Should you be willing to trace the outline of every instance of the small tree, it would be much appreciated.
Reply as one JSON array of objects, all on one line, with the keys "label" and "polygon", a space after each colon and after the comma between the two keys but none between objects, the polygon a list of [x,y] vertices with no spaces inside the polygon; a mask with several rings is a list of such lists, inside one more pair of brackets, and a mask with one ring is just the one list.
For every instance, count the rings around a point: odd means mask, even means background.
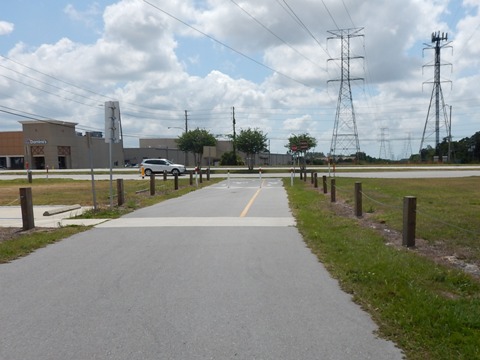
[{"label": "small tree", "polygon": [[255,155],[265,150],[267,146],[267,136],[261,131],[257,129],[252,129],[250,128],[246,130],[241,130],[239,135],[237,135],[236,140],[236,146],[238,150],[244,152],[247,157],[247,162],[249,170],[253,170],[254,164]]},{"label": "small tree", "polygon": [[[288,144],[284,146],[289,149],[291,153],[303,154],[303,158],[306,159],[306,155],[309,150],[316,147],[317,143],[316,139],[312,137],[307,133],[299,134],[300,135],[292,134],[288,140]],[[305,167],[305,161],[304,164]]]},{"label": "small tree", "polygon": [[195,164],[200,165],[203,154],[203,150],[204,146],[215,146],[217,141],[213,135],[206,130],[197,128],[197,129],[183,133],[176,141],[180,150],[187,152],[191,152],[194,154],[194,158]]}]

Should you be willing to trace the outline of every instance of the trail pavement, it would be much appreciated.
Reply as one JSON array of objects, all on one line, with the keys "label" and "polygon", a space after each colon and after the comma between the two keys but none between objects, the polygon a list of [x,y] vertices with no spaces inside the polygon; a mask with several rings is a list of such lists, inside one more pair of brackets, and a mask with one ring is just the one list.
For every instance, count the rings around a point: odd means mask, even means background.
[{"label": "trail pavement", "polygon": [[368,315],[352,302],[304,244],[289,209],[285,190],[280,179],[232,179],[135,212],[121,218],[105,222],[89,230],[37,251],[27,257],[0,266],[0,360],[169,359],[402,359],[402,353],[390,342],[375,336],[376,327]]}]

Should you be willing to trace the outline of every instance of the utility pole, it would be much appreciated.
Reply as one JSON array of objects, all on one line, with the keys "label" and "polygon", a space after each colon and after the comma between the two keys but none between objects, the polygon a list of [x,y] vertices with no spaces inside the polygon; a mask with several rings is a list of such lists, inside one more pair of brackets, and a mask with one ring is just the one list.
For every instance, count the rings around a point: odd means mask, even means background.
[{"label": "utility pole", "polygon": [[[188,130],[188,110],[185,110],[185,135],[187,134]],[[184,152],[184,165],[187,166],[188,158],[188,154],[185,150]]]},{"label": "utility pole", "polygon": [[[421,153],[425,140],[435,132],[435,143],[436,155],[440,156],[439,150],[440,136],[440,112],[442,112],[448,130],[448,119],[445,110],[445,106],[441,84],[442,82],[440,74],[441,66],[446,64],[441,64],[441,49],[448,47],[451,42],[448,42],[441,46],[440,42],[448,40],[448,33],[440,33],[439,31],[432,33],[431,41],[434,45],[425,44],[427,47],[422,50],[434,50],[435,52],[434,65],[424,65],[424,67],[429,66],[434,66],[434,80],[426,83],[433,83],[433,87],[425,124],[419,151]],[[434,126],[431,125],[431,119],[433,112],[435,117]],[[434,112],[431,108],[434,103]]]},{"label": "utility pole", "polygon": [[233,158],[234,164],[235,165],[237,165],[236,145],[236,126],[235,113],[235,109],[236,108],[232,107],[232,111],[233,129],[233,145],[232,143],[233,154],[234,160]]},{"label": "utility pole", "polygon": [[357,37],[363,37],[363,28],[355,28],[351,29],[342,29],[327,31],[334,36],[327,38],[327,40],[334,39],[341,41],[341,58],[331,59],[327,61],[336,60],[340,60],[340,79],[330,80],[327,82],[339,81],[340,85],[334,126],[330,150],[330,155],[334,162],[340,155],[351,156],[353,152],[357,160],[360,152],[360,148],[351,88],[351,81],[364,80],[363,78],[352,78],[350,74],[350,61],[354,59],[363,59],[363,56],[351,56],[350,51],[350,39]]}]

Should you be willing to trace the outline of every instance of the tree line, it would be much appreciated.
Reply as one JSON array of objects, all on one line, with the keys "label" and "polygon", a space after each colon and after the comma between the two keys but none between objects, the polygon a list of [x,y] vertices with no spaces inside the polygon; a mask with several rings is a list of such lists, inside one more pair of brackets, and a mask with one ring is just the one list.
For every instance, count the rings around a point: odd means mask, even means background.
[{"label": "tree line", "polygon": [[[269,153],[267,135],[260,130],[248,128],[240,131],[239,135],[227,135],[232,140],[233,146],[233,150],[222,154],[220,161],[221,165],[247,165],[251,171],[255,164],[255,155],[263,153]],[[185,132],[176,140],[178,147],[181,151],[193,153],[195,162],[199,167],[203,156],[205,146],[216,146],[217,140],[214,135],[206,130],[197,128],[197,129]],[[316,139],[305,133],[306,134],[293,135],[288,139],[287,152],[293,155],[301,156],[305,159],[308,151],[317,145]],[[239,154],[239,151],[246,156],[243,160]]]}]

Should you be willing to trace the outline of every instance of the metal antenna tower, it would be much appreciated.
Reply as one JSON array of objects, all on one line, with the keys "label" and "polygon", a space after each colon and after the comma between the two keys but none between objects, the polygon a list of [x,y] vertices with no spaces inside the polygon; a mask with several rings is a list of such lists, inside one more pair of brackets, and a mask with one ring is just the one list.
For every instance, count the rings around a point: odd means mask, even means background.
[{"label": "metal antenna tower", "polygon": [[[441,49],[448,47],[451,42],[448,42],[442,45],[440,43],[448,40],[448,33],[432,32],[431,42],[435,45],[424,44],[428,46],[422,50],[435,50],[435,59],[433,65],[423,65],[426,66],[434,66],[434,80],[426,83],[433,83],[433,87],[427,115],[419,151],[420,154],[425,141],[435,132],[435,144],[436,152],[439,151],[438,146],[440,142],[440,113],[442,112],[447,130],[449,128],[448,119],[445,109],[445,104],[441,84],[443,82],[447,82],[441,80],[440,71],[442,65],[447,65],[441,63],[440,57]],[[432,124],[433,112],[434,114],[435,118],[434,127]],[[432,112],[432,106],[433,102],[435,108]]]},{"label": "metal antenna tower", "polygon": [[342,29],[327,31],[334,36],[326,38],[328,40],[333,39],[341,41],[341,57],[329,59],[328,61],[335,60],[340,60],[340,79],[330,80],[327,82],[339,81],[340,85],[333,133],[330,150],[330,155],[334,160],[342,155],[350,156],[353,153],[357,159],[360,148],[353,104],[351,86],[351,81],[364,80],[363,78],[352,78],[350,72],[350,61],[354,59],[363,59],[363,56],[351,56],[350,51],[350,40],[355,37],[363,37],[363,28],[352,28],[350,29]]}]

